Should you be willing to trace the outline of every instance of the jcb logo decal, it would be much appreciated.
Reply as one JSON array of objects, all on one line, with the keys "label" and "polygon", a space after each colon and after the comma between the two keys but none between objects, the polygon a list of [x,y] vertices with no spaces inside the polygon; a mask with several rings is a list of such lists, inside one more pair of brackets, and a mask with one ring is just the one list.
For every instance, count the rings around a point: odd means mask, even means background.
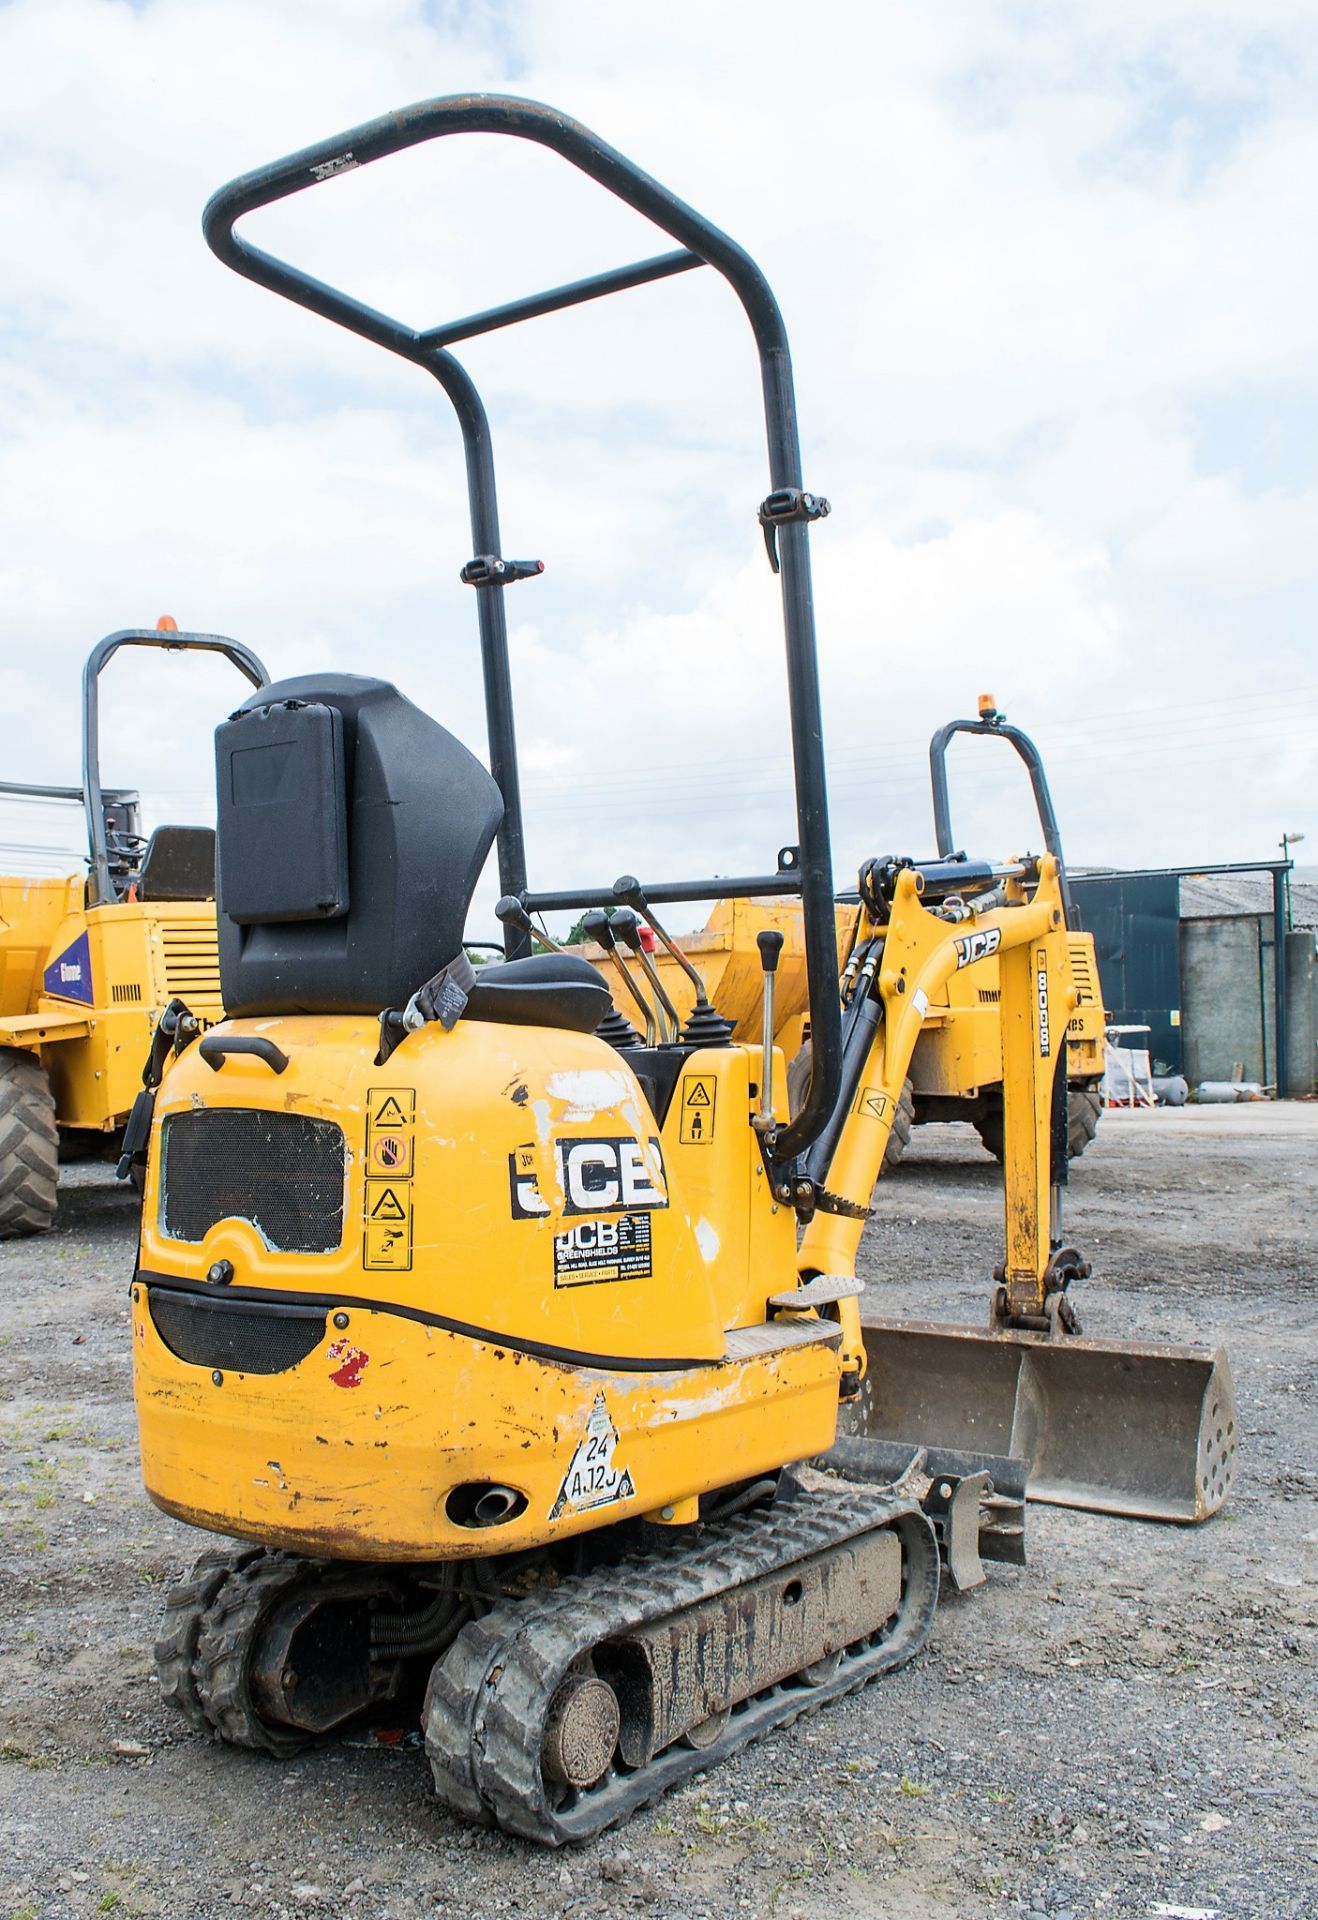
[{"label": "jcb logo decal", "polygon": [[[608,1213],[667,1208],[666,1182],[659,1141],[653,1137],[646,1148],[638,1138],[631,1137],[560,1139],[554,1143],[555,1166],[564,1215]],[[543,1217],[556,1210],[539,1190],[536,1177],[537,1149],[529,1144],[509,1154],[509,1164],[512,1216],[521,1219]],[[657,1169],[657,1181],[650,1168]]]},{"label": "jcb logo decal", "polygon": [[958,970],[990,956],[998,951],[1001,937],[1000,930],[993,928],[957,938],[954,943],[957,956],[957,966]]}]

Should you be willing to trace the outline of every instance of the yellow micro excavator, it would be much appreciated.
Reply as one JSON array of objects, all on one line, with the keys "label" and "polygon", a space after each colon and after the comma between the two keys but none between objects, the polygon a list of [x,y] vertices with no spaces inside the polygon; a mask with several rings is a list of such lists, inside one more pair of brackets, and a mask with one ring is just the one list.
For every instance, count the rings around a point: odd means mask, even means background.
[{"label": "yellow micro excavator", "polygon": [[[640,987],[654,1002],[646,1034],[677,1033],[695,1004],[698,977],[740,1039],[758,1038],[761,1004],[757,935],[767,927],[785,935],[777,976],[775,1040],[786,1053],[789,1103],[795,1109],[809,1082],[810,1058],[807,982],[799,905],[789,897],[719,901],[702,932],[680,936],[672,953],[656,942],[626,898],[630,882],[624,881],[617,905],[581,915],[575,951],[594,961],[606,961],[616,1009],[635,1018]],[[916,1124],[945,1121],[970,1121],[988,1151],[1001,1161],[1004,1152],[1001,1044],[995,942],[989,941],[972,968],[958,968],[944,980],[921,1022],[889,1125],[883,1169],[898,1164]],[[948,743],[959,734],[1008,741],[1029,771],[1044,847],[1058,862],[1077,1004],[1066,1023],[1067,1153],[1070,1160],[1082,1154],[1098,1128],[1105,1022],[1093,937],[1079,929],[1066,877],[1059,829],[1041,754],[1030,737],[1009,723],[990,695],[981,695],[977,719],[950,721],[935,732],[928,749],[938,860],[963,862],[952,832],[946,761]],[[949,895],[939,908],[944,919],[962,918],[968,927],[998,896],[984,886],[982,862],[967,865],[969,896]],[[858,929],[856,892],[838,896],[839,967],[854,949]],[[873,938],[886,934],[886,926],[870,926]]]},{"label": "yellow micro excavator", "polygon": [[[851,1261],[883,1149],[878,1013],[915,1020],[958,944],[996,932],[1002,973],[1008,1163],[1016,1165],[1004,1312],[1048,1320],[1063,1277],[1048,1242],[1049,1161],[1060,1031],[1073,991],[1055,860],[1043,855],[971,933],[937,916],[946,875],[882,867],[871,886],[930,900],[918,940],[859,948],[845,1010],[840,995],[807,535],[828,504],[802,486],[788,339],[768,283],[736,243],[576,122],[525,100],[458,95],[394,113],[239,179],[210,201],[204,230],[215,253],[238,272],[419,365],[454,403],[465,445],[475,556],[461,571],[477,595],[492,771],[382,679],[311,674],[257,691],[217,733],[220,963],[226,1019],[202,1034],[179,1005],[162,1027],[129,1133],[146,1185],[131,1320],[143,1475],[165,1511],[227,1538],[170,1595],[156,1656],[163,1690],[194,1725],[227,1742],[286,1755],[362,1715],[419,1715],[439,1799],[453,1811],[550,1845],[589,1838],[747,1742],[911,1659],[931,1632],[944,1560],[959,1585],[981,1577],[980,1554],[1021,1558],[1020,1491],[983,1466],[912,1460],[901,1485],[863,1485],[884,1442],[862,1433],[853,1477],[823,1490],[792,1467],[834,1453],[840,1407],[855,1406],[869,1366]],[[600,973],[578,958],[528,952],[533,914],[604,905],[613,889],[535,892],[526,885],[503,594],[541,566],[502,557],[488,420],[453,343],[702,266],[721,274],[746,311],[762,365],[770,486],[758,517],[782,593],[800,837],[769,876],[650,885],[642,906],[790,889],[801,899],[813,1042],[813,1077],[798,1114],[789,1117],[773,1010],[777,939],[761,941],[765,1042],[738,1044],[703,992],[675,1041],[649,1046],[615,1011]],[[670,236],[676,250],[422,332],[390,319],[251,245],[234,227],[251,210],[423,142],[474,132],[526,139],[555,152]],[[476,877],[497,842],[506,959],[475,974],[462,942]]]}]

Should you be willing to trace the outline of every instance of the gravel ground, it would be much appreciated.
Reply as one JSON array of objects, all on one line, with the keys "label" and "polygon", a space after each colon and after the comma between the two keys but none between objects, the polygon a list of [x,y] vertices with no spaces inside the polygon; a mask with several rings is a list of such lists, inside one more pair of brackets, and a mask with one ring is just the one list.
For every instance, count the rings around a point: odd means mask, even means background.
[{"label": "gravel ground", "polygon": [[[1096,1264],[1084,1291],[1088,1332],[1223,1342],[1232,1353],[1244,1437],[1236,1492],[1222,1516],[1194,1531],[1032,1508],[1028,1568],[994,1570],[987,1589],[945,1602],[929,1650],[914,1666],[751,1750],[596,1845],[552,1857],[454,1823],[430,1800],[425,1759],[414,1750],[334,1745],[288,1764],[210,1747],[157,1705],[149,1651],[162,1589],[201,1543],[147,1505],[136,1475],[125,1298],[134,1242],[133,1202],[100,1167],[68,1169],[57,1230],[40,1241],[0,1246],[1,1516],[7,1549],[0,1590],[0,1920],[46,1920],[99,1913],[186,1915],[336,1913],[405,1920],[427,1915],[773,1915],[782,1920],[877,1914],[901,1920],[1211,1914],[1225,1920],[1318,1916],[1318,1727],[1314,1624],[1318,1526],[1318,1209],[1314,1203],[1318,1105],[1257,1106],[1108,1116],[1073,1180],[1068,1230]],[[997,1173],[968,1127],[922,1128],[903,1166],[884,1180],[863,1256],[879,1309],[980,1323],[1000,1229]]]}]

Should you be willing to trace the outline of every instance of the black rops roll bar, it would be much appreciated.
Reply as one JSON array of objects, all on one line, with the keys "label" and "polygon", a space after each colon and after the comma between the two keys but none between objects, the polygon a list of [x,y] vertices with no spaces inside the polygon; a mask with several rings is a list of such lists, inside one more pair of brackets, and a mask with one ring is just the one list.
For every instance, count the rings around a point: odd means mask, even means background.
[{"label": "black rops roll bar", "polygon": [[[760,359],[769,460],[771,517],[782,593],[812,1039],[812,1078],[805,1106],[774,1142],[773,1158],[781,1166],[815,1140],[839,1094],[841,1041],[831,854],[807,531],[809,519],[827,507],[803,492],[793,379],[785,323],[766,279],[748,255],[719,229],[576,121],[541,104],[506,96],[460,95],[429,100],[386,115],[243,176],[213,195],[202,217],[205,236],[214,253],[235,271],[426,369],[441,383],[457,411],[464,438],[472,530],[479,564],[499,559],[497,501],[487,419],[475,386],[446,348],[455,342],[705,265],[713,266],[735,290],[751,324]],[[242,215],[388,155],[436,138],[474,132],[512,136],[550,148],[682,244],[680,249],[421,331],[394,320],[240,239],[232,230]],[[503,591],[519,574],[509,562],[507,574],[482,564],[478,587],[478,611],[492,771],[505,805],[498,845],[500,886],[506,894],[524,895],[527,883]]]},{"label": "black rops roll bar", "polygon": [[258,689],[269,684],[269,675],[259,658],[244,645],[222,636],[157,628],[120,630],[107,636],[92,649],[83,670],[82,797],[85,806],[90,857],[89,905],[113,904],[118,898],[110,867],[104,796],[101,787],[99,765],[99,676],[112,656],[124,646],[156,647],[172,651],[194,650],[219,653],[230,660]]},{"label": "black rops roll bar", "polygon": [[1007,738],[1028,769],[1046,850],[1057,862],[1061,894],[1068,926],[1077,925],[1062,849],[1060,832],[1041,755],[1033,742],[1024,732],[1000,718],[985,717],[978,720],[955,720],[938,729],[931,739],[929,752],[933,810],[937,850],[943,860],[951,859],[956,849],[951,823],[946,757],[948,744],[956,734],[973,734]]}]

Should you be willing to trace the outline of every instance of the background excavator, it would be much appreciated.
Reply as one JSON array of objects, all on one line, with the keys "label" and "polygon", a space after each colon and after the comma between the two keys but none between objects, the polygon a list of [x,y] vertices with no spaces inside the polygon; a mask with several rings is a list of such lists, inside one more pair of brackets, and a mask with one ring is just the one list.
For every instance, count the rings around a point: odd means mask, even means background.
[{"label": "background excavator", "polygon": [[[128,1136],[147,1173],[131,1327],[144,1484],[163,1510],[226,1537],[171,1594],[156,1655],[164,1692],[194,1724],[229,1742],[286,1755],[365,1713],[417,1711],[439,1797],[452,1810],[550,1845],[588,1838],[748,1742],[915,1656],[932,1630],[944,1561],[957,1585],[981,1578],[980,1553],[1021,1558],[1020,1500],[981,1462],[962,1473],[923,1446],[904,1460],[901,1483],[865,1484],[884,1445],[868,1412],[838,1450],[839,1409],[856,1408],[876,1367],[853,1258],[884,1149],[891,1089],[924,1008],[970,934],[942,910],[974,881],[963,863],[868,863],[854,957],[841,995],[807,537],[828,503],[803,488],[787,333],[767,282],[736,243],[576,122],[525,100],[459,95],[391,114],[234,181],[206,209],[206,239],[234,270],[417,364],[446,390],[463,431],[476,555],[462,571],[477,593],[492,772],[383,680],[310,674],[256,691],[217,734],[222,1023],[203,1033],[182,1004],[167,1010]],[[573,955],[528,953],[535,915],[615,904],[616,888],[533,891],[525,874],[503,594],[540,567],[501,556],[489,427],[474,385],[449,350],[459,340],[706,266],[741,300],[760,356],[771,484],[758,516],[781,585],[799,836],[772,874],[625,888],[664,945],[663,903],[790,893],[800,900],[814,1063],[799,1112],[789,1115],[773,1004],[781,938],[763,931],[761,1041],[741,1043],[702,989],[678,1035],[649,1041],[616,1012],[599,971]],[[255,249],[234,227],[251,210],[417,144],[473,132],[528,139],[557,153],[672,237],[677,250],[420,332]],[[1004,1121],[1012,1194],[1001,1323],[1062,1327],[1069,1274],[1049,1231],[1061,1026],[1076,1001],[1056,860],[1046,854],[1001,877],[973,932],[995,934],[1003,997]],[[465,919],[488,849],[497,841],[507,959],[474,973],[463,949]],[[844,1472],[831,1487],[792,1471],[813,1459]]]},{"label": "background excavator", "polygon": [[[790,897],[766,897],[752,901],[720,901],[699,933],[678,936],[679,957],[657,943],[632,909],[624,904],[582,916],[578,931],[590,938],[567,948],[595,962],[613,962],[607,973],[619,1013],[636,1017],[638,985],[657,999],[656,1019],[676,1031],[692,1010],[698,989],[681,958],[691,961],[740,1040],[758,1036],[761,1000],[757,935],[766,928],[780,930],[785,942],[778,969],[775,1042],[787,1053],[789,1103],[798,1106],[810,1077],[808,999],[799,907]],[[989,1153],[1003,1159],[1002,1045],[996,960],[990,949],[972,971],[958,969],[943,983],[918,1032],[907,1075],[889,1122],[884,1169],[897,1165],[916,1124],[961,1120],[974,1125]],[[977,720],[953,720],[934,733],[929,752],[938,859],[961,860],[952,831],[946,760],[950,740],[964,734],[1008,740],[1029,771],[1044,848],[1057,860],[1078,1003],[1066,1023],[1067,1153],[1072,1160],[1084,1152],[1099,1124],[1105,1018],[1093,938],[1079,929],[1067,882],[1057,819],[1041,756],[1032,739],[1008,722],[990,695],[983,695]],[[855,892],[838,898],[839,970],[855,944],[858,901]],[[993,902],[989,894],[972,890],[967,920]],[[958,911],[954,895],[946,912]]]}]

